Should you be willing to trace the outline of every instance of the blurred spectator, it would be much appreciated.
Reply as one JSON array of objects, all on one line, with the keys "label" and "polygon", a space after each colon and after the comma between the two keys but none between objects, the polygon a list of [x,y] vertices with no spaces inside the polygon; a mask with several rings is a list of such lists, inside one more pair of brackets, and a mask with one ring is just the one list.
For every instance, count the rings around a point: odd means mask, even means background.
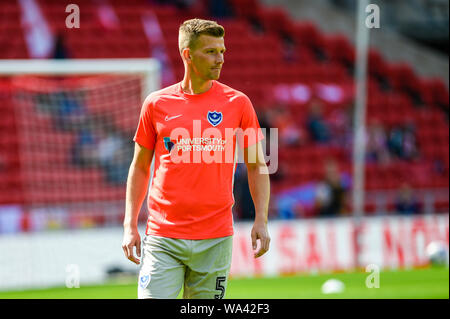
[{"label": "blurred spectator", "polygon": [[286,62],[291,63],[297,62],[298,61],[297,54],[297,46],[295,42],[290,35],[285,34],[281,34],[281,36],[283,47],[283,51],[282,49],[283,54],[283,58]]},{"label": "blurred spectator", "polygon": [[403,158],[407,160],[413,160],[418,158],[419,156],[419,152],[417,144],[416,131],[415,127],[413,123],[409,123],[404,126],[403,140]]},{"label": "blurred spectator", "polygon": [[419,154],[417,146],[416,136],[415,132],[415,128],[413,124],[407,124],[404,126],[398,126],[391,129],[389,136],[388,145],[390,153],[395,157],[399,159],[409,160],[413,160],[418,158]]},{"label": "blurred spectator", "polygon": [[69,92],[62,89],[51,92],[38,92],[33,96],[36,107],[38,111],[48,113],[53,116],[57,117],[69,115],[75,113],[79,113],[83,110],[83,106],[78,99],[83,97],[81,95],[77,96],[73,93],[69,94]]},{"label": "blurred spectator", "polygon": [[98,150],[100,164],[103,168],[106,174],[107,179],[110,183],[117,184],[122,184],[126,182],[129,166],[131,162],[131,157],[133,153],[132,147],[133,147],[132,143],[128,141],[118,132],[110,132],[99,141]]},{"label": "blurred spectator", "polygon": [[208,0],[209,14],[212,17],[221,19],[222,18],[228,18],[233,16],[233,13],[231,5],[229,4],[227,0]]},{"label": "blurred spectator", "polygon": [[82,130],[78,136],[78,141],[74,145],[72,152],[72,156],[73,164],[80,167],[85,168],[92,167],[99,163],[98,162],[97,142],[94,135],[92,131],[86,130]]},{"label": "blurred spectator", "polygon": [[352,143],[353,135],[352,118],[353,106],[352,104],[343,108],[337,108],[332,111],[327,119],[329,124],[330,131],[332,132],[332,143],[339,147],[350,148]]},{"label": "blurred spectator", "polygon": [[270,123],[273,127],[278,128],[278,132],[279,140],[282,146],[299,146],[304,144],[304,133],[294,120],[289,111],[288,107],[283,105],[278,105],[269,109],[268,113],[266,118],[270,119]]},{"label": "blurred spectator", "polygon": [[154,3],[160,5],[174,5],[180,10],[184,10],[188,9],[194,5],[199,1],[196,0],[149,0],[150,3]]},{"label": "blurred spectator", "polygon": [[[278,128],[278,141],[280,141],[279,130],[278,126],[277,122],[278,120],[275,114],[279,111],[275,110],[278,108],[272,106],[265,109],[260,109],[258,113],[258,120],[261,128],[265,130],[265,140],[262,141],[263,145],[265,142],[265,150],[266,154],[270,154],[273,150],[271,150],[271,146],[274,147],[278,147],[278,144],[271,145],[270,140],[271,139],[270,130],[272,128]],[[278,168],[276,172],[270,175],[271,181],[280,181],[284,179],[286,175],[286,167],[285,169],[284,164],[281,160],[278,164]],[[282,146],[286,145],[283,137]]]},{"label": "blurred spectator", "polygon": [[93,120],[93,124],[89,130],[80,130],[78,143],[73,147],[73,160],[75,165],[82,167],[97,167],[101,168],[105,171],[107,180],[111,183],[118,184],[126,182],[129,166],[133,152],[133,146],[131,142],[127,142],[127,140],[121,133],[104,119]]},{"label": "blurred spectator", "polygon": [[326,143],[330,141],[330,130],[327,123],[326,123],[322,113],[322,105],[320,101],[316,99],[314,99],[311,104],[308,116],[307,117],[307,128],[311,137],[314,142],[322,143]]},{"label": "blurred spectator", "polygon": [[270,141],[270,128],[275,126],[269,118],[269,112],[263,110],[263,109],[259,111],[257,115],[259,124],[260,124],[261,129],[265,129],[265,137],[267,141]]},{"label": "blurred spectator", "polygon": [[402,158],[403,156],[403,132],[401,128],[402,127],[395,127],[390,130],[388,144],[390,153],[397,158]]},{"label": "blurred spectator", "polygon": [[367,133],[367,161],[375,163],[385,163],[389,162],[390,158],[388,147],[388,141],[386,132],[382,124],[376,121],[368,126]]},{"label": "blurred spectator", "polygon": [[250,25],[254,33],[260,35],[264,34],[265,30],[265,29],[262,23],[255,15],[252,15],[247,18]]},{"label": "blurred spectator", "polygon": [[398,192],[395,202],[396,213],[407,215],[419,214],[421,211],[421,207],[413,192],[412,188],[408,183],[404,183]]},{"label": "blurred spectator", "polygon": [[238,218],[245,220],[253,219],[255,215],[255,209],[254,205],[249,188],[247,174],[247,170],[245,164],[239,162],[236,166],[234,184],[234,188],[235,204],[234,208]]},{"label": "blurred spectator", "polygon": [[56,37],[54,49],[53,54],[53,58],[56,59],[63,59],[70,58],[68,51],[64,43],[64,39],[62,35],[61,34],[57,34]]},{"label": "blurred spectator", "polygon": [[448,175],[448,164],[446,165],[444,161],[442,159],[438,158],[434,158],[432,161],[432,169],[435,174],[440,175]]},{"label": "blurred spectator", "polygon": [[33,97],[36,104],[36,107],[39,112],[49,113],[51,115],[55,128],[67,132],[78,132],[86,125],[89,120],[89,116],[85,106],[83,92],[79,91],[71,92],[62,89],[51,93],[38,93]]},{"label": "blurred spectator", "polygon": [[341,176],[336,162],[332,160],[328,160],[325,164],[325,173],[324,180],[320,182],[317,188],[315,200],[316,216],[323,217],[332,217],[341,215],[343,213],[346,193],[347,192],[347,188]]},{"label": "blurred spectator", "polygon": [[285,126],[281,132],[280,136],[280,140],[283,145],[290,146],[299,146],[303,144],[304,140],[302,132],[299,127],[298,127],[293,123],[289,123],[289,124]]}]

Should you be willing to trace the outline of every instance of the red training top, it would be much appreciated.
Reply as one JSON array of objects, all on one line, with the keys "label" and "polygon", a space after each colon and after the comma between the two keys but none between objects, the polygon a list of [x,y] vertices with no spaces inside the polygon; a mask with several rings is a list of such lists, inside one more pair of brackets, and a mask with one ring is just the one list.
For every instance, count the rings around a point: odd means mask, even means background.
[{"label": "red training top", "polygon": [[[134,141],[146,148],[154,150],[154,166],[148,198],[148,209],[149,213],[146,234],[172,238],[191,239],[205,239],[229,236],[233,234],[232,207],[234,203],[233,190],[233,182],[236,160],[236,136],[240,145],[245,148],[255,144],[264,138],[259,126],[256,114],[249,98],[244,94],[217,81],[213,81],[212,87],[206,92],[199,94],[190,94],[184,93],[179,83],[152,93],[144,100]],[[244,131],[244,135],[237,134],[240,128]]]}]

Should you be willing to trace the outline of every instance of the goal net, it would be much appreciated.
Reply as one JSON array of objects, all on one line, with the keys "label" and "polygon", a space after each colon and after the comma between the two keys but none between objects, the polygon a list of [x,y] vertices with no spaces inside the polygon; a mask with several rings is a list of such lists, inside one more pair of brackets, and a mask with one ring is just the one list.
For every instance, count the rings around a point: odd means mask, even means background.
[{"label": "goal net", "polygon": [[[134,147],[132,139],[136,129],[143,100],[151,92],[160,88],[160,72],[158,62],[152,59],[89,59],[83,60],[0,60],[0,181],[0,236],[10,233],[29,233],[57,229],[65,230],[120,225],[123,221],[126,181]],[[26,275],[28,267],[11,271],[29,285],[34,277]],[[2,272],[6,277],[8,268],[18,264],[10,261],[0,266]],[[2,251],[3,262],[7,253]],[[140,214],[140,218],[146,219],[145,214]],[[39,259],[45,259],[42,254]]]},{"label": "goal net", "polygon": [[[29,214],[21,226],[31,229],[53,227],[70,228],[93,223],[97,226],[117,222],[117,213],[123,211],[124,189],[129,166],[133,152],[132,138],[137,125],[143,98],[159,86],[158,68],[154,61],[148,59],[136,60],[121,60],[9,61],[1,67],[4,82],[9,81],[10,97],[4,95],[1,104],[10,107],[13,132],[8,132],[10,145],[2,145],[12,153],[6,155],[16,162],[19,169],[16,175],[8,178],[16,187],[2,191],[1,204],[24,203]],[[65,214],[59,213],[65,209]]]}]

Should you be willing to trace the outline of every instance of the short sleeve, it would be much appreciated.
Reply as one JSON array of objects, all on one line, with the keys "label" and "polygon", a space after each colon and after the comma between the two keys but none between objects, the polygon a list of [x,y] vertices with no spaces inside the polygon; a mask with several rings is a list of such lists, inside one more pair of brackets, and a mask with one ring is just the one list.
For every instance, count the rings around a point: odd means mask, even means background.
[{"label": "short sleeve", "polygon": [[147,97],[142,106],[137,129],[133,140],[137,143],[149,149],[153,150],[155,146],[156,136],[156,131],[155,131],[152,119],[153,117],[153,103],[149,97]]},{"label": "short sleeve", "polygon": [[262,133],[256,113],[252,104],[249,98],[245,95],[241,98],[242,108],[243,111],[241,120],[240,127],[243,131],[243,135],[238,136],[238,142],[243,148],[247,148],[256,144],[264,138],[264,134]]}]

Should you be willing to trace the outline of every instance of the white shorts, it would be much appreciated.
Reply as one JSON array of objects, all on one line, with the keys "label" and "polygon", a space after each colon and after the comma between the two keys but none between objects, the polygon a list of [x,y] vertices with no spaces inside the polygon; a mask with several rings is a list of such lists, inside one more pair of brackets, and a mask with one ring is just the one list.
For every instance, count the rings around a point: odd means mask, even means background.
[{"label": "white shorts", "polygon": [[169,238],[146,235],[142,243],[142,258],[138,281],[138,298],[175,299],[184,285],[183,299],[220,299],[224,298],[227,285],[229,270],[231,265],[232,247],[232,236],[201,240],[190,240]]}]

